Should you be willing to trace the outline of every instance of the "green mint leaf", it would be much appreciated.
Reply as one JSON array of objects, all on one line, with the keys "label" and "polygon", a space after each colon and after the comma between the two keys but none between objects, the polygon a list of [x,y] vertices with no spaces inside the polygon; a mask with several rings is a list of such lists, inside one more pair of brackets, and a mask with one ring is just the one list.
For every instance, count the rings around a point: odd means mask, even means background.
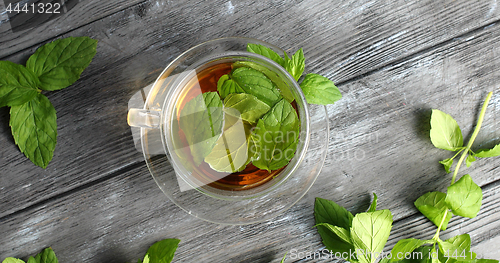
[{"label": "green mint leaf", "polygon": [[279,90],[281,95],[284,98],[289,102],[291,103],[294,99],[294,97],[290,88],[280,76],[273,71],[269,69],[266,67],[254,62],[246,61],[238,61],[233,64],[233,68],[246,67],[254,69],[261,72],[274,83]]},{"label": "green mint leaf", "polygon": [[302,48],[301,48],[291,57],[293,58],[289,58],[285,51],[284,56],[285,56],[284,63],[284,67],[292,76],[296,81],[298,81],[304,71],[305,67],[305,60]]},{"label": "green mint leaf", "polygon": [[4,263],[26,263],[22,260],[11,257],[9,257],[5,259],[1,262]]},{"label": "green mint leaf", "polygon": [[469,154],[466,159],[466,166],[469,167],[471,166],[472,162],[475,162],[476,160],[474,156],[470,154]]},{"label": "green mint leaf", "polygon": [[34,257],[30,256],[27,262],[28,263],[37,263],[36,259]]},{"label": "green mint leaf", "polygon": [[[446,194],[441,192],[430,192],[423,195],[416,200],[414,204],[420,212],[436,225],[438,228],[440,224],[447,209],[449,209],[445,201],[446,197]],[[448,212],[445,220],[441,228],[442,230],[446,230],[448,223],[452,216],[452,213]]]},{"label": "green mint leaf", "polygon": [[60,39],[44,45],[36,50],[36,51],[27,61],[26,67],[34,72],[36,76],[40,79],[41,84],[40,88],[44,90],[57,90],[62,89],[72,84],[79,79],[82,72],[91,62],[96,52],[97,41],[88,37],[67,37],[69,38]]},{"label": "green mint leaf", "polygon": [[453,158],[448,158],[450,159],[446,159],[439,162],[439,163],[443,164],[444,167],[447,173],[450,173],[451,171],[451,167],[453,164]]},{"label": "green mint leaf", "polygon": [[58,263],[58,260],[53,250],[50,247],[45,249],[34,257],[37,263]]},{"label": "green mint leaf", "polygon": [[40,85],[40,82],[34,74],[23,66],[9,61],[0,61],[0,107],[9,106],[16,106],[24,104],[34,98],[38,93],[37,89]]},{"label": "green mint leaf", "polygon": [[[232,173],[242,171],[246,166],[249,160],[248,141],[250,134],[249,128],[246,127],[239,117],[238,121],[224,131],[209,154],[205,158],[205,162],[209,164],[211,168],[219,172]],[[227,113],[224,115],[230,117]]]},{"label": "green mint leaf", "polygon": [[458,215],[464,217],[472,218],[476,217],[481,207],[483,194],[481,189],[478,185],[474,183],[469,174],[465,175],[452,185],[448,187],[448,192],[445,201],[448,207],[450,207],[455,215]]},{"label": "green mint leaf", "polygon": [[493,148],[491,149],[482,149],[478,151],[474,154],[474,157],[478,157],[483,158],[500,156],[500,143]]},{"label": "green mint leaf", "polygon": [[234,80],[230,78],[228,74],[227,74],[220,77],[217,83],[217,91],[218,91],[221,98],[224,99],[230,94],[235,93],[243,93],[245,92]]},{"label": "green mint leaf", "polygon": [[314,104],[325,105],[332,104],[341,99],[342,96],[339,90],[332,81],[327,78],[317,74],[309,73],[305,77],[300,86],[308,103]]},{"label": "green mint leaf", "polygon": [[231,78],[238,84],[245,93],[253,95],[265,103],[272,107],[272,106],[282,99],[280,92],[275,86],[272,81],[268,78],[263,73],[253,69],[244,67],[235,69],[232,73]]},{"label": "green mint leaf", "polygon": [[336,226],[326,223],[322,223],[315,225],[315,227],[319,226],[323,226],[325,227],[340,238],[345,242],[349,244],[353,244],[352,243],[349,230]]},{"label": "green mint leaf", "polygon": [[392,262],[396,261],[400,261],[406,258],[404,256],[412,252],[416,249],[422,246],[427,243],[429,243],[429,241],[410,238],[411,239],[407,239],[399,240],[398,242],[391,251],[391,253],[393,256],[391,260]]},{"label": "green mint leaf", "polygon": [[284,65],[284,59],[277,53],[269,48],[266,47],[258,44],[254,44],[248,43],[247,46],[247,51],[250,52],[258,54],[268,58],[274,61],[283,67]]},{"label": "green mint leaf", "polygon": [[[287,252],[286,252],[281,261],[281,263],[284,263],[286,258]],[[485,263],[486,263],[486,262],[485,261]]]},{"label": "green mint leaf", "polygon": [[292,105],[285,100],[276,103],[269,112],[260,119],[252,133],[253,139],[255,143],[256,153],[252,158],[252,163],[260,169],[264,169],[269,171],[278,169],[286,166],[295,154],[297,146],[299,134],[300,122],[296,112]]},{"label": "green mint leaf", "polygon": [[241,119],[248,122],[252,124],[256,122],[265,114],[272,108],[265,103],[261,101],[254,96],[250,94],[243,93],[239,94],[232,94],[228,95],[224,100],[225,109],[230,108],[237,112]]},{"label": "green mint leaf", "polygon": [[[423,247],[416,248],[411,254],[407,254],[406,256],[411,258],[407,259],[405,258],[401,260],[397,261],[392,261],[392,262],[407,263],[440,263],[437,258],[433,261],[433,258],[431,253],[434,252],[430,246],[421,246]],[[393,258],[389,259],[386,257],[384,257],[384,261],[381,260],[379,263],[387,263],[391,262],[391,260],[399,256],[397,255],[391,254]],[[437,256],[437,253],[433,254]],[[450,263],[452,262],[447,262]]]},{"label": "green mint leaf", "polygon": [[142,262],[141,260],[140,262],[145,263],[149,263],[150,261],[150,259],[149,254],[146,254]]},{"label": "green mint leaf", "polygon": [[373,212],[359,213],[355,215],[350,229],[352,241],[355,249],[360,249],[366,253],[358,253],[358,260],[362,263],[373,263],[377,260],[377,256],[383,249],[389,237],[392,226],[392,213],[388,210],[380,210]]},{"label": "green mint leaf", "polygon": [[217,92],[205,92],[207,93],[200,94],[186,103],[184,107],[180,112],[179,125],[186,137],[186,141],[188,142],[193,159],[196,165],[200,165],[203,160],[213,149],[222,132],[223,124],[223,112],[222,103]]},{"label": "green mint leaf", "polygon": [[334,253],[338,252],[342,253],[343,252],[353,251],[354,249],[353,245],[344,241],[325,227],[320,224],[325,223],[335,226],[346,229],[350,229],[352,225],[353,215],[343,207],[339,205],[332,201],[320,198],[316,198],[315,203],[314,210],[314,214],[318,232],[322,238],[323,242],[327,249]]},{"label": "green mint leaf", "polygon": [[451,151],[455,151],[460,150],[463,145],[463,139],[461,131],[456,121],[449,115],[439,110],[433,109],[431,117],[431,126],[430,135],[431,141],[435,147],[442,149]]},{"label": "green mint leaf", "polygon": [[440,255],[440,260],[445,260],[441,262],[445,262],[452,259],[459,261],[466,261],[466,262],[474,260],[476,257],[476,253],[470,251],[471,242],[470,237],[467,233],[462,235],[456,236],[445,241],[438,240]]},{"label": "green mint leaf", "polygon": [[154,244],[149,248],[144,259],[145,261],[147,256],[150,263],[168,263],[172,262],[176,250],[180,241],[179,239],[165,239]]},{"label": "green mint leaf", "polygon": [[378,198],[376,194],[374,193],[373,192],[374,198],[374,199],[371,204],[367,212],[372,212],[376,211],[377,204],[377,200]]},{"label": "green mint leaf", "polygon": [[20,150],[36,165],[45,168],[52,159],[54,150],[56,145],[57,130],[56,111],[47,97],[40,93],[31,100],[23,105],[10,107],[10,124],[13,137]]}]

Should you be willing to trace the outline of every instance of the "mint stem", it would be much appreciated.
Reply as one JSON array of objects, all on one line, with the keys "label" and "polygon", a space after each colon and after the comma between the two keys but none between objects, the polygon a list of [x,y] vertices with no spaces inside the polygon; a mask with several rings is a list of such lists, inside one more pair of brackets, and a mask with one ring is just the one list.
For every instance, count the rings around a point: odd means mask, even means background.
[{"label": "mint stem", "polygon": [[484,103],[482,108],[480,114],[476,127],[466,147],[466,149],[461,156],[457,165],[454,171],[454,172],[450,186],[454,184],[460,167],[466,156],[469,152],[472,145],[474,141],[477,136],[482,125],[483,120],[486,112],[487,107],[492,96],[493,92],[489,92]]}]

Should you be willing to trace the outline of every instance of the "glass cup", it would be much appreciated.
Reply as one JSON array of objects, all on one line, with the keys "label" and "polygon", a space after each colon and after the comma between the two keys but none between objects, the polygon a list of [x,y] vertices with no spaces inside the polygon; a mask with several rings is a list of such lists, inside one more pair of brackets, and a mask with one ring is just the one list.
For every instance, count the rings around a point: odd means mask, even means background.
[{"label": "glass cup", "polygon": [[[143,109],[129,109],[128,125],[141,128],[141,143],[146,162],[155,181],[168,198],[181,208],[199,218],[212,222],[224,224],[248,224],[272,218],[290,207],[302,197],[312,185],[319,173],[325,158],[328,139],[328,123],[325,106],[308,105],[298,84],[286,70],[275,62],[263,56],[246,51],[246,45],[250,43],[263,45],[279,53],[284,53],[281,49],[261,41],[247,38],[223,38],[209,41],[196,46],[183,53],[168,65],[158,78],[150,91]],[[282,80],[293,96],[300,122],[299,142],[294,156],[286,167],[266,180],[240,187],[221,186],[218,181],[231,173],[217,173],[218,178],[203,176],[203,172],[190,162],[186,162],[183,153],[186,149],[185,145],[179,145],[180,130],[177,124],[182,121],[180,114],[189,94],[202,94],[200,88],[189,84],[198,78],[198,73],[213,66],[236,62],[253,63],[272,71]],[[199,107],[197,114],[202,115],[211,108]],[[208,143],[207,140],[195,143]]]}]

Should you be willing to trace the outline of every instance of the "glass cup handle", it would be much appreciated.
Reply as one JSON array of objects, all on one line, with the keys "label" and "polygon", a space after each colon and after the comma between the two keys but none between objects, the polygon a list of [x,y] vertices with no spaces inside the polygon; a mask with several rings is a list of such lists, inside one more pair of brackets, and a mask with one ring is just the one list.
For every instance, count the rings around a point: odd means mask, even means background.
[{"label": "glass cup handle", "polygon": [[153,129],[159,129],[160,125],[160,118],[161,110],[157,109],[152,109],[148,110],[131,108],[133,109],[129,109],[127,119],[129,126]]}]

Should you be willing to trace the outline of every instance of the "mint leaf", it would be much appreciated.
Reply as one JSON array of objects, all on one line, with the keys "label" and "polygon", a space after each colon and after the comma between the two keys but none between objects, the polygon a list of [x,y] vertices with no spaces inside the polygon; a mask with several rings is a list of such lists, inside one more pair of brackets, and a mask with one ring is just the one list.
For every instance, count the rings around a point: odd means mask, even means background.
[{"label": "mint leaf", "polygon": [[483,158],[500,156],[500,143],[493,148],[491,149],[482,149],[478,151],[474,154],[474,157],[478,157]]},{"label": "mint leaf", "polygon": [[305,68],[305,60],[302,48],[301,48],[291,57],[293,58],[289,58],[286,52],[284,54],[285,57],[284,62],[284,67],[292,76],[296,81],[298,81],[302,74]]},{"label": "mint leaf", "polygon": [[471,261],[475,259],[476,255],[474,252],[470,252],[470,248],[471,244],[470,236],[467,234],[461,234],[463,235],[456,236],[445,241],[439,240],[438,242],[440,251],[443,256],[439,258],[447,259],[441,262],[445,262],[450,259],[453,259],[459,261]]},{"label": "mint leaf", "polygon": [[300,86],[308,103],[314,104],[325,105],[332,104],[341,99],[342,96],[339,90],[332,81],[327,78],[317,74],[309,73],[305,77]]},{"label": "mint leaf", "polygon": [[44,45],[36,50],[36,51],[27,61],[26,67],[34,72],[41,82],[40,88],[44,90],[57,90],[62,89],[72,84],[79,79],[80,75],[89,64],[96,53],[97,40],[86,37],[67,37],[69,38],[60,39]]},{"label": "mint leaf", "polygon": [[146,263],[146,257],[149,257],[149,262],[154,263],[169,263],[173,260],[175,252],[177,248],[180,241],[179,239],[165,239],[154,244],[149,248],[144,259]]},{"label": "mint leaf", "polygon": [[374,193],[373,192],[374,198],[374,199],[371,204],[367,212],[372,212],[376,211],[377,204],[377,200],[378,198],[376,194]]},{"label": "mint leaf", "polygon": [[140,262],[145,263],[149,263],[150,262],[150,258],[148,254],[146,254],[142,262],[141,260]]},{"label": "mint leaf", "polygon": [[452,185],[448,187],[448,192],[445,201],[447,205],[451,208],[454,214],[465,217],[472,218],[476,217],[480,209],[482,202],[482,197],[483,197],[481,188],[473,182],[473,181],[469,174],[465,175]]},{"label": "mint leaf", "polygon": [[[430,192],[423,195],[416,200],[414,204],[420,212],[436,225],[438,228],[442,220],[446,210],[449,209],[445,201],[446,197],[446,194],[441,192]],[[445,220],[441,228],[442,230],[446,230],[448,223],[452,216],[452,212],[448,212]]]},{"label": "mint leaf", "polygon": [[242,67],[234,70],[230,76],[239,86],[245,93],[253,95],[265,103],[272,107],[276,103],[281,100],[280,92],[275,86],[272,81],[268,78],[263,73],[253,69],[244,67]]},{"label": "mint leaf", "polygon": [[233,64],[233,68],[246,67],[248,67],[257,70],[261,72],[274,83],[279,90],[281,95],[284,98],[289,102],[291,102],[295,99],[292,93],[290,88],[280,76],[273,71],[269,69],[266,67],[254,62],[246,61],[238,61]]},{"label": "mint leaf", "polygon": [[405,259],[405,255],[406,255],[412,252],[416,249],[422,246],[427,243],[432,242],[432,241],[421,240],[417,239],[409,238],[411,239],[407,239],[399,240],[398,242],[391,251],[392,257],[391,261],[397,261]]},{"label": "mint leaf", "polygon": [[252,158],[252,162],[256,167],[270,171],[279,169],[287,165],[294,155],[297,147],[300,123],[296,112],[292,105],[285,100],[281,100],[265,115],[260,119],[252,133],[256,148],[256,154]]},{"label": "mint leaf", "polygon": [[12,106],[10,110],[10,125],[15,142],[19,148],[35,165],[46,168],[49,162],[51,161],[56,144],[57,131],[56,112],[53,106],[45,96],[40,93],[28,102],[19,106]]},{"label": "mint leaf", "polygon": [[358,253],[358,260],[362,263],[374,263],[377,259],[377,257],[383,249],[389,237],[392,226],[392,213],[388,210],[380,210],[375,212],[357,213],[352,222],[352,226],[350,229],[352,241],[355,249],[360,249],[366,253]]},{"label": "mint leaf", "polygon": [[37,262],[34,257],[30,256],[27,262],[28,263],[37,263]]},{"label": "mint leaf", "polygon": [[346,243],[351,244],[352,244],[349,230],[342,228],[338,226],[331,225],[327,223],[322,223],[315,225],[315,227],[319,226],[323,226],[327,228],[329,230],[336,235]]},{"label": "mint leaf", "polygon": [[325,227],[320,224],[325,223],[335,226],[346,229],[350,229],[352,225],[353,215],[343,207],[339,205],[332,201],[320,198],[316,198],[315,203],[314,210],[314,214],[318,232],[322,238],[323,242],[327,249],[334,253],[338,252],[342,253],[343,252],[353,251],[354,249],[353,245],[344,241]]},{"label": "mint leaf", "polygon": [[9,106],[16,106],[24,104],[34,98],[38,93],[37,89],[40,85],[40,82],[34,74],[23,66],[9,61],[0,61],[0,107]]},{"label": "mint leaf", "polygon": [[229,74],[228,76],[227,74],[220,77],[217,83],[217,91],[218,91],[221,98],[224,99],[230,94],[235,93],[241,93],[245,92],[234,80],[230,79]]},{"label": "mint leaf", "polygon": [[248,43],[247,46],[247,51],[250,52],[258,54],[268,58],[274,61],[283,67],[285,65],[282,57],[274,51],[269,48],[266,47],[261,45]]},{"label": "mint leaf", "polygon": [[22,260],[11,257],[7,257],[9,258],[5,258],[2,262],[3,263],[26,263]]},{"label": "mint leaf", "polygon": [[451,171],[451,167],[453,164],[453,158],[448,158],[450,159],[446,159],[439,162],[439,163],[443,164],[444,167],[447,173],[450,173]]},{"label": "mint leaf", "polygon": [[250,94],[243,93],[239,94],[233,94],[228,95],[224,100],[224,105],[226,109],[228,108],[232,109],[237,112],[241,119],[248,122],[253,124],[271,109],[271,107],[265,103],[261,101],[254,96]]},{"label": "mint leaf", "polygon": [[245,127],[242,121],[238,117],[238,121],[224,131],[209,154],[205,157],[205,161],[209,164],[211,168],[219,172],[232,173],[242,171],[246,166],[249,160],[248,141],[250,133],[249,129]]},{"label": "mint leaf", "polygon": [[53,250],[50,247],[45,249],[44,250],[35,256],[35,261],[38,263],[58,263],[58,260]]},{"label": "mint leaf", "polygon": [[186,103],[183,109],[181,110],[179,120],[179,125],[185,135],[190,148],[193,159],[196,165],[200,165],[203,160],[213,149],[222,132],[223,122],[223,116],[222,103],[217,92],[205,92],[207,93],[200,94]]},{"label": "mint leaf", "polygon": [[470,154],[469,154],[466,159],[466,166],[469,167],[471,166],[472,162],[475,162],[476,160],[474,156]]},{"label": "mint leaf", "polygon": [[432,142],[435,147],[442,149],[451,151],[455,151],[460,150],[463,145],[463,139],[461,131],[456,121],[449,115],[439,110],[433,109],[431,117],[431,124],[430,137]]}]

